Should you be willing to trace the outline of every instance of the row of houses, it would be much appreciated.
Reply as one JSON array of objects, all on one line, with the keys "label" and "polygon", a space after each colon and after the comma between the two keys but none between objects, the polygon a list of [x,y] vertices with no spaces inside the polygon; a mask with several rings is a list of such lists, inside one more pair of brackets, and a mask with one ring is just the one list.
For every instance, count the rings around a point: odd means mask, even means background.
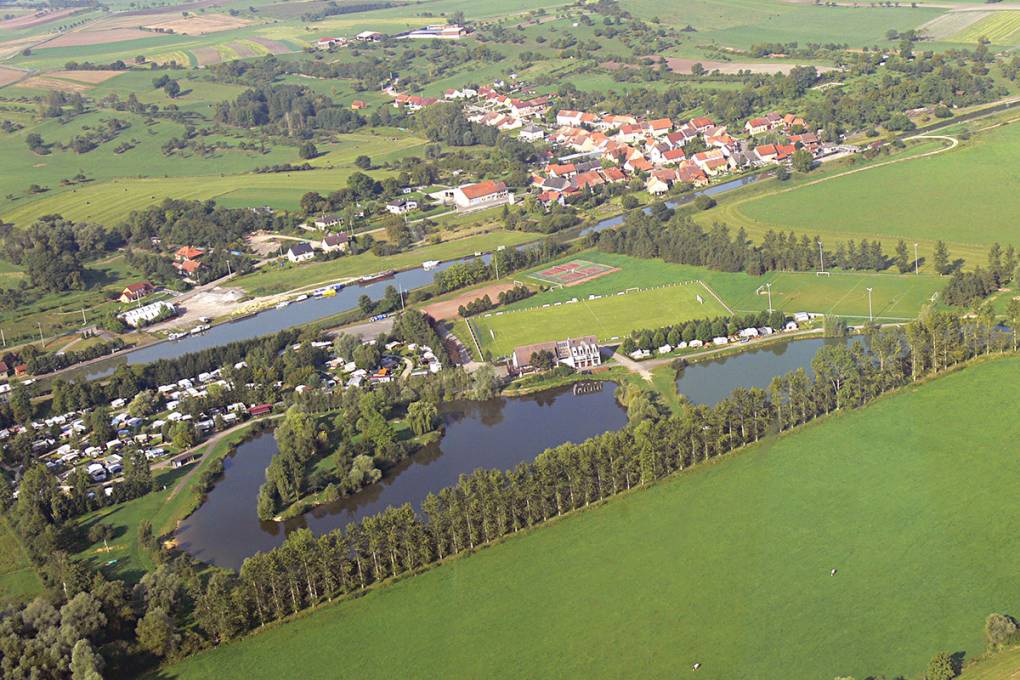
[{"label": "row of houses", "polygon": [[[303,241],[295,242],[288,250],[286,255],[288,260],[295,263],[303,262],[314,258],[318,251],[328,254],[339,252],[344,253],[348,251],[350,246],[350,238],[348,234],[343,232],[328,233],[319,241]],[[316,223],[330,223],[334,225],[339,223],[339,219],[334,216],[320,218]]]}]

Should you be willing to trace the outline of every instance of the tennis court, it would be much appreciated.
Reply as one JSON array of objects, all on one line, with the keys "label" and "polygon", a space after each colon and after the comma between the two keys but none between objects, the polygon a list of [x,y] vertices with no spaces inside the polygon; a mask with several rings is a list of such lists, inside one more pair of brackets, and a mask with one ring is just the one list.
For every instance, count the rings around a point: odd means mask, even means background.
[{"label": "tennis court", "polygon": [[619,268],[604,264],[579,259],[555,265],[529,275],[529,277],[548,284],[566,287],[577,285],[605,275],[619,271]]}]

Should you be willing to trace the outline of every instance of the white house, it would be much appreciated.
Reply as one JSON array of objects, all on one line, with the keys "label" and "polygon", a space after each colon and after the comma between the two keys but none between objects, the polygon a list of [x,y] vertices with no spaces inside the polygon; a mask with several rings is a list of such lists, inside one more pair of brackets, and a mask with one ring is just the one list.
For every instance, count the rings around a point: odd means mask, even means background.
[{"label": "white house", "polygon": [[311,245],[305,242],[301,242],[291,246],[287,253],[287,257],[290,262],[297,263],[313,259],[315,256],[315,252]]},{"label": "white house", "polygon": [[411,199],[397,199],[387,203],[386,208],[389,213],[398,215],[407,213],[418,208],[418,201]]},{"label": "white house", "polygon": [[515,349],[511,357],[514,366],[518,371],[531,367],[533,356],[540,352],[549,352],[552,356],[555,363],[569,366],[575,369],[584,369],[596,367],[601,365],[601,357],[597,340],[594,336],[584,336],[580,338],[569,338],[565,340],[533,344],[519,347]]},{"label": "white house", "polygon": [[343,252],[347,250],[349,246],[349,236],[345,233],[332,233],[325,236],[320,244],[320,248],[323,252],[328,253],[339,251]]}]

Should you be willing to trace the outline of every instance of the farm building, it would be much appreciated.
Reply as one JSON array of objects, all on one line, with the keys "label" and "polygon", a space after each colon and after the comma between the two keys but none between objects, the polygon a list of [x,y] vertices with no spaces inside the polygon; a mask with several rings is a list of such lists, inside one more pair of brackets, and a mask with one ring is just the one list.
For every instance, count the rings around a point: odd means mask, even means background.
[{"label": "farm building", "polygon": [[459,210],[468,210],[514,203],[514,195],[508,191],[506,184],[500,181],[486,180],[479,183],[459,187],[454,190],[454,202]]}]

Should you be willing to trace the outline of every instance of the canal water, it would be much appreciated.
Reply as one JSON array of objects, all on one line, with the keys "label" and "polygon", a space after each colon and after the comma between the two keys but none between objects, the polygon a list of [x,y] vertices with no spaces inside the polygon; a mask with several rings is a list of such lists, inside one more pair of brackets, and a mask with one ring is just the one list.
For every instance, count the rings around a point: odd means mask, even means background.
[{"label": "canal water", "polygon": [[[234,342],[272,334],[288,328],[308,323],[354,309],[362,295],[367,295],[374,300],[382,299],[386,288],[391,285],[406,292],[432,283],[436,274],[455,264],[475,259],[464,258],[445,262],[432,269],[417,268],[398,272],[391,277],[368,284],[353,284],[344,288],[331,297],[313,297],[301,302],[293,302],[285,307],[269,309],[239,320],[217,325],[200,334],[188,336],[179,340],[155,343],[111,360],[90,366],[83,376],[89,379],[101,378],[111,374],[119,364],[144,364],[163,359],[172,359],[188,354]],[[487,263],[491,256],[487,254],[480,257]]]},{"label": "canal water", "polygon": [[384,480],[336,503],[319,507],[301,517],[282,523],[259,521],[256,512],[257,493],[265,478],[263,474],[277,448],[273,433],[267,432],[238,447],[236,454],[224,460],[225,473],[196,512],[184,521],[175,535],[181,547],[198,559],[226,567],[238,569],[247,556],[278,546],[289,532],[305,526],[318,535],[408,501],[417,509],[428,494],[455,484],[460,476],[479,468],[507,470],[524,461],[531,461],[545,449],[567,442],[580,442],[600,433],[621,428],[626,424],[626,411],[615,401],[615,384],[605,382],[602,391],[576,395],[570,386],[522,397],[498,398],[482,402],[462,401],[443,405],[440,412],[446,428],[442,439],[390,470]]},{"label": "canal water", "polygon": [[[696,404],[716,405],[738,387],[767,389],[773,378],[803,367],[809,376],[813,376],[812,359],[825,344],[846,343],[847,339],[833,339],[814,338],[769,344],[755,350],[750,348],[737,354],[693,363],[681,370],[676,383],[678,392]],[[852,342],[865,342],[863,338],[854,338]]]}]

